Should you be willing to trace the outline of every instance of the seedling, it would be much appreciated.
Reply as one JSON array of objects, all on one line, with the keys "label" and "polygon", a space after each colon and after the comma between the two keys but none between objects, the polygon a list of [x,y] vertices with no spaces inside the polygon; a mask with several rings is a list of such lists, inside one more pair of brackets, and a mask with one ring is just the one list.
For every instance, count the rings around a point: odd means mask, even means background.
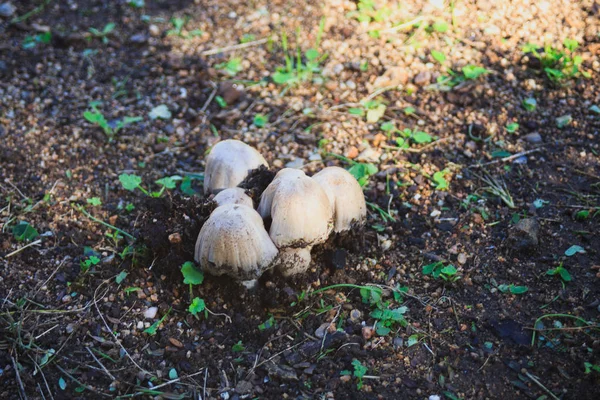
[{"label": "seedling", "polygon": [[446,56],[441,52],[436,50],[431,50],[431,54],[432,58],[440,64],[444,64],[446,60]]},{"label": "seedling", "polygon": [[242,59],[238,57],[234,57],[236,58],[231,58],[228,62],[215,65],[215,69],[221,70],[231,76],[235,76],[236,75],[243,70],[242,61]]},{"label": "seedling", "polygon": [[519,124],[515,122],[507,124],[505,128],[507,132],[511,133],[515,133],[518,129],[519,128]]},{"label": "seedling", "polygon": [[93,255],[88,258],[80,262],[80,268],[82,273],[87,273],[90,269],[91,267],[96,265],[100,263],[100,258],[94,255]]},{"label": "seedling", "polygon": [[575,55],[575,51],[579,46],[577,41],[572,39],[566,39],[563,43],[564,50],[559,50],[550,45],[546,45],[542,48],[534,44],[528,44],[523,47],[523,52],[537,58],[540,62],[541,68],[549,79],[554,82],[558,82],[573,78],[580,76],[587,78],[591,76],[588,72],[581,69],[582,59],[581,55]]},{"label": "seedling", "polygon": [[450,282],[454,282],[460,279],[461,277],[458,273],[457,269],[451,264],[445,265],[443,261],[440,261],[428,264],[422,267],[422,273],[425,275],[431,275],[436,279],[441,278],[446,281]]},{"label": "seedling", "polygon": [[83,115],[87,121],[103,129],[104,132],[108,138],[109,142],[112,142],[119,131],[129,125],[143,120],[143,117],[133,117],[127,116],[122,119],[109,122],[98,108],[99,102],[92,102],[90,105],[90,110],[85,111]]},{"label": "seedling", "polygon": [[259,331],[263,331],[271,328],[277,326],[275,319],[271,314],[268,319],[264,322],[260,324],[259,325],[258,327]]},{"label": "seedling", "polygon": [[152,336],[153,335],[155,335],[160,325],[162,324],[169,314],[171,312],[172,308],[168,308],[170,309],[165,313],[161,319],[155,322],[148,328],[143,331],[143,332],[148,334]]},{"label": "seedling", "polygon": [[462,83],[469,80],[476,80],[483,75],[490,73],[491,71],[483,67],[474,65],[467,65],[462,68],[460,72],[457,72],[451,69],[447,69],[448,75],[442,75],[438,77],[436,83],[427,87],[429,89],[435,89],[443,91],[448,91]]},{"label": "seedling", "polygon": [[358,116],[362,117],[366,115],[366,121],[369,123],[376,123],[384,116],[387,106],[378,100],[364,100],[360,102],[360,107],[352,107],[347,110],[349,114]]},{"label": "seedling", "polygon": [[170,21],[173,26],[173,28],[167,31],[167,36],[178,36],[182,38],[186,39],[197,36],[201,36],[204,32],[202,30],[198,29],[193,30],[187,33],[188,34],[184,33],[184,29],[191,17],[187,16],[185,18],[173,17]]},{"label": "seedling", "polygon": [[38,231],[31,225],[25,221],[21,221],[12,228],[12,232],[13,236],[18,242],[25,241],[31,241],[37,238],[39,235]]},{"label": "seedling", "polygon": [[[278,67],[272,77],[274,83],[290,86],[307,81],[312,80],[314,75],[320,73],[321,69],[320,64],[327,58],[327,54],[321,54],[318,50],[323,33],[326,19],[322,18],[319,27],[316,40],[314,47],[309,49],[302,55],[301,49],[298,46],[295,54],[289,51],[288,45],[288,41],[286,33],[282,31],[281,43],[282,49],[284,53],[285,67]],[[299,44],[299,29],[296,33],[297,40],[295,41]]]},{"label": "seedling", "polygon": [[588,362],[584,362],[584,372],[585,374],[589,374],[593,371],[600,374],[600,365],[596,364],[593,364]]},{"label": "seedling", "polygon": [[493,195],[497,196],[510,208],[515,208],[515,205],[511,195],[506,184],[502,179],[489,176],[484,176],[479,178],[489,185],[482,189]]},{"label": "seedling", "polygon": [[97,206],[102,205],[102,202],[100,198],[98,197],[91,197],[93,198],[86,199],[86,201],[89,205],[93,206]]},{"label": "seedling", "polygon": [[523,108],[527,111],[533,111],[536,109],[537,105],[537,101],[533,98],[527,98],[523,100],[522,104]]},{"label": "seedling", "polygon": [[559,276],[562,281],[565,282],[569,282],[573,279],[572,278],[570,274],[566,268],[564,268],[562,261],[556,268],[550,269],[546,272],[547,275],[554,276]]},{"label": "seedling", "polygon": [[104,44],[108,44],[109,42],[108,36],[112,34],[116,26],[116,24],[112,22],[110,22],[106,24],[102,30],[99,30],[95,28],[89,28],[89,32],[93,37],[101,39],[102,43]]},{"label": "seedling", "polygon": [[431,178],[436,189],[439,190],[447,190],[449,187],[449,183],[446,179],[445,177],[448,173],[448,170],[444,169],[445,170],[435,172]]},{"label": "seedling", "polygon": [[370,316],[378,320],[376,323],[377,328],[376,329],[377,335],[384,336],[390,333],[393,328],[397,325],[404,327],[406,327],[408,324],[403,315],[408,311],[408,307],[403,306],[391,309],[380,307],[370,313]]},{"label": "seedling", "polygon": [[505,293],[509,293],[516,295],[524,294],[528,291],[528,287],[526,286],[517,286],[513,284],[508,285],[504,284],[500,284],[497,288],[500,292]]},{"label": "seedling", "polygon": [[241,340],[240,340],[232,346],[232,352],[236,353],[237,352],[241,352],[245,351],[245,347],[242,342]]},{"label": "seedling", "polygon": [[352,361],[353,373],[348,370],[344,370],[339,373],[342,375],[351,375],[355,377],[358,381],[356,386],[358,390],[361,390],[363,386],[363,377],[367,374],[368,368],[362,364],[359,360],[355,359]]},{"label": "seedling", "polygon": [[[217,95],[216,97],[215,95],[215,101],[221,108],[225,108],[227,107],[227,103],[224,99],[223,97]],[[213,126],[214,125],[211,125],[211,129]],[[217,134],[216,136],[218,136]]]},{"label": "seedling", "polygon": [[261,128],[265,126],[268,121],[268,116],[264,116],[263,114],[256,114],[253,120],[253,124],[257,127]]},{"label": "seedling", "polygon": [[161,197],[165,190],[173,190],[176,186],[176,182],[183,179],[179,176],[164,177],[154,182],[162,187],[160,190],[151,192],[147,190],[142,186],[141,187],[142,179],[138,175],[132,174],[124,174],[119,175],[119,179],[124,189],[134,192],[136,188],[138,189],[147,196],[156,198]]},{"label": "seedling", "polygon": [[21,45],[23,49],[30,49],[34,48],[39,44],[48,44],[51,42],[52,36],[51,32],[46,32],[35,35],[30,35],[26,36]]}]

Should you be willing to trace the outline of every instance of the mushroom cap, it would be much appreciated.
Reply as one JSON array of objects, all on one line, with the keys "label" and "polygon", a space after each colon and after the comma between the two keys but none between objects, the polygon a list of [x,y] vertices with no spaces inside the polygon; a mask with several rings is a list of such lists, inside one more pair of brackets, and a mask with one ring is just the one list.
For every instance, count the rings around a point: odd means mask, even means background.
[{"label": "mushroom cap", "polygon": [[326,193],[330,202],[332,208],[334,219],[334,231],[337,233],[350,229],[354,223],[362,223],[366,217],[366,204],[362,188],[354,176],[344,169],[339,167],[326,167],[311,178],[319,183]]},{"label": "mushroom cap", "polygon": [[241,281],[256,279],[266,270],[270,267],[278,252],[265,229],[261,217],[253,208],[239,204],[226,204],[215,209],[203,226],[196,241],[195,252],[195,259],[200,265],[204,271],[214,275],[226,275]]},{"label": "mushroom cap", "polygon": [[258,210],[259,214],[264,218],[271,217],[272,221],[269,232],[271,238],[278,248],[291,247],[303,247],[324,242],[329,235],[332,217],[332,213],[327,194],[316,181],[308,177],[300,170],[285,168],[280,171],[262,194]]},{"label": "mushroom cap", "polygon": [[281,249],[273,264],[275,269],[281,272],[285,276],[290,276],[300,274],[305,272],[309,269],[311,261],[311,253],[312,245],[304,248],[292,248],[290,247]]},{"label": "mushroom cap", "polygon": [[235,187],[241,183],[247,176],[250,171],[257,168],[261,165],[269,166],[264,158],[257,150],[246,144],[237,140],[226,140],[218,143],[213,147],[206,160],[206,165],[204,177],[204,194],[217,193],[222,190],[229,188]]},{"label": "mushroom cap", "polygon": [[254,207],[252,199],[246,194],[245,190],[241,188],[236,187],[232,188],[225,189],[216,194],[213,199],[219,207],[227,204],[240,204],[248,206],[252,208]]}]

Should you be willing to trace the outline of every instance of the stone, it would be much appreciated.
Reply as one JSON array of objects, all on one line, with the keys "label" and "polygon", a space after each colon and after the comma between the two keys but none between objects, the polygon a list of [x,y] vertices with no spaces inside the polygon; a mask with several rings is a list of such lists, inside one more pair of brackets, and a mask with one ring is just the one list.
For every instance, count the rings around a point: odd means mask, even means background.
[{"label": "stone", "polygon": [[144,313],[144,317],[148,319],[152,319],[156,316],[158,309],[157,307],[149,307]]},{"label": "stone", "polygon": [[424,86],[430,83],[431,79],[431,73],[428,71],[422,71],[414,77],[413,81],[416,85],[420,86]]},{"label": "stone", "polygon": [[15,13],[16,9],[16,8],[12,3],[8,2],[0,4],[0,17],[6,17],[6,18],[10,17]]},{"label": "stone", "polygon": [[533,144],[537,144],[542,142],[542,136],[537,132],[533,132],[524,136],[523,139],[528,142]]},{"label": "stone", "polygon": [[151,36],[156,37],[160,36],[161,32],[158,26],[153,24],[151,25],[150,25],[148,29]]},{"label": "stone", "polygon": [[526,218],[521,220],[510,230],[508,239],[509,243],[515,250],[519,251],[530,250],[538,246],[539,242],[538,234],[540,226],[537,220],[533,218]]}]

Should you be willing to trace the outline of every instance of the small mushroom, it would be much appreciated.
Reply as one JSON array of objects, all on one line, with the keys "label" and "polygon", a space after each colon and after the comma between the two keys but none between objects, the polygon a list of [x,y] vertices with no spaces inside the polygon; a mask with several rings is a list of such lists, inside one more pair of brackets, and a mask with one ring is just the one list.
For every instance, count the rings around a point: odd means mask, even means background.
[{"label": "small mushroom", "polygon": [[222,190],[238,186],[248,175],[249,171],[257,168],[262,165],[268,166],[267,162],[257,150],[238,140],[226,140],[218,143],[213,147],[207,158],[204,179],[204,194],[217,193]]},{"label": "small mushroom", "polygon": [[314,244],[323,243],[327,238],[331,230],[332,210],[326,193],[316,181],[308,177],[300,170],[286,168],[280,171],[275,178],[262,194],[258,211],[263,218],[271,218],[271,224],[269,234],[274,243],[280,250],[281,255],[275,263],[285,276],[305,272],[310,264],[310,250]]},{"label": "small mushroom", "polygon": [[241,204],[226,204],[215,209],[201,229],[195,247],[195,259],[204,271],[214,275],[227,275],[239,281],[252,281],[258,279],[264,271],[270,268],[278,252],[265,229],[260,215],[251,207]]},{"label": "small mushroom", "polygon": [[236,187],[234,188],[230,188],[223,190],[216,194],[213,199],[219,207],[227,204],[240,204],[248,206],[252,208],[254,207],[252,199],[246,194],[245,190],[241,188]]},{"label": "small mushroom", "polygon": [[326,193],[330,203],[334,218],[334,231],[337,233],[351,229],[353,225],[363,223],[366,217],[366,204],[363,192],[361,187],[353,175],[344,169],[339,167],[326,167],[311,178],[319,183]]}]

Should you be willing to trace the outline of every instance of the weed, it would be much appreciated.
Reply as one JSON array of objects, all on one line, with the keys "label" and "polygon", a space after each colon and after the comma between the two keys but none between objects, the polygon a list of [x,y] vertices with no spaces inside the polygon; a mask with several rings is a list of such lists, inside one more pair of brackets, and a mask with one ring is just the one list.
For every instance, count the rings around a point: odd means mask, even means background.
[{"label": "weed", "polygon": [[500,292],[505,293],[509,293],[516,295],[523,294],[527,292],[529,287],[525,286],[517,286],[513,284],[508,285],[504,284],[500,284],[497,288]]},{"label": "weed", "polygon": [[95,28],[89,28],[89,32],[92,36],[101,40],[103,44],[108,44],[109,42],[108,36],[112,34],[116,26],[116,24],[112,22],[110,22],[106,24],[102,30],[99,30]]},{"label": "weed", "polygon": [[134,8],[141,8],[145,7],[145,0],[128,0],[127,3],[130,6]]},{"label": "weed", "polygon": [[379,336],[384,336],[390,333],[393,328],[397,325],[404,327],[408,325],[404,315],[409,309],[405,306],[401,306],[393,309],[380,307],[374,310],[369,315],[377,320],[376,325],[377,326],[376,331]]},{"label": "weed", "polygon": [[261,331],[263,331],[277,326],[275,319],[271,314],[268,319],[262,323],[258,325],[258,329]]},{"label": "weed", "polygon": [[188,15],[183,18],[176,17],[172,17],[170,21],[173,27],[173,28],[167,31],[166,36],[177,36],[186,39],[191,38],[196,36],[200,36],[204,33],[202,30],[198,29],[193,30],[187,33],[184,33],[184,29],[188,22],[189,22],[190,18]]},{"label": "weed", "polygon": [[445,170],[435,172],[431,178],[436,189],[439,190],[447,190],[449,187],[449,183],[445,177],[448,172],[449,172],[447,169],[443,169]]},{"label": "weed", "polygon": [[599,373],[600,375],[600,365],[594,364],[588,362],[584,362],[584,372],[585,374],[589,374],[593,371]]},{"label": "weed", "polygon": [[498,197],[510,208],[515,208],[515,205],[511,195],[505,182],[499,178],[495,178],[488,175],[482,177],[478,177],[488,185],[482,189],[489,193]]},{"label": "weed", "polygon": [[527,111],[533,111],[536,109],[537,105],[537,101],[533,98],[530,97],[523,100],[522,103],[523,108]]},{"label": "weed", "polygon": [[[327,58],[326,54],[321,54],[318,50],[323,33],[326,19],[322,18],[319,27],[316,40],[314,47],[309,49],[302,55],[301,49],[297,47],[295,54],[289,50],[287,36],[285,32],[282,33],[281,41],[282,49],[284,53],[285,67],[278,67],[272,76],[273,81],[278,84],[284,84],[290,86],[311,80],[314,74],[320,73],[320,64]],[[299,29],[296,33],[297,43],[299,43]]]},{"label": "weed", "polygon": [[483,67],[474,65],[467,65],[462,68],[460,72],[457,72],[451,69],[447,69],[447,75],[441,75],[437,78],[437,82],[435,84],[427,86],[426,88],[444,91],[449,91],[460,84],[470,80],[476,80],[483,75],[490,73],[491,71]]},{"label": "weed", "polygon": [[38,232],[32,225],[25,221],[21,221],[13,227],[12,232],[13,236],[18,242],[27,241],[31,241],[35,239],[39,236]]},{"label": "weed", "polygon": [[[215,97],[215,101],[221,108],[225,108],[227,107],[227,103],[224,99],[224,98],[218,95],[216,96]],[[211,129],[213,126],[214,125],[211,125]]]},{"label": "weed", "polygon": [[507,124],[505,128],[507,132],[511,133],[515,133],[518,129],[519,128],[519,124],[515,122]]},{"label": "weed", "polygon": [[35,35],[30,35],[26,36],[21,45],[23,49],[30,49],[35,48],[39,44],[48,44],[51,42],[52,36],[51,32],[46,32]]},{"label": "weed", "polygon": [[387,106],[378,100],[364,100],[360,102],[360,107],[352,107],[347,110],[349,114],[359,116],[361,117],[366,116],[366,121],[369,123],[376,123],[384,116]]},{"label": "weed", "polygon": [[84,255],[90,254],[89,257],[88,257],[80,262],[80,269],[82,273],[87,273],[91,268],[92,267],[99,264],[101,260],[100,259],[98,254],[94,251],[87,247],[84,250]]},{"label": "weed", "polygon": [[562,262],[555,268],[554,268],[547,270],[546,274],[552,276],[559,276],[562,281],[567,282],[571,282],[572,278],[570,274],[566,268],[564,267]]},{"label": "weed", "polygon": [[579,46],[577,41],[572,39],[567,39],[563,42],[564,50],[560,50],[550,45],[546,45],[542,48],[534,44],[528,44],[523,47],[522,51],[527,54],[531,54],[535,58],[539,59],[541,68],[548,78],[554,82],[559,82],[580,76],[587,78],[591,76],[588,72],[581,69],[582,59],[581,55],[575,55],[575,51]]},{"label": "weed", "polygon": [[89,205],[93,206],[97,206],[102,205],[102,202],[100,198],[98,197],[91,197],[93,198],[86,199],[86,201]]},{"label": "weed", "polygon": [[242,59],[238,57],[233,57],[235,58],[231,58],[228,62],[215,65],[215,69],[221,70],[231,76],[235,76],[236,75],[243,70],[242,61]]},{"label": "weed", "polygon": [[176,181],[180,181],[183,179],[179,176],[165,177],[155,181],[155,183],[161,186],[161,190],[151,192],[147,190],[142,186],[141,187],[142,180],[140,176],[133,174],[124,174],[119,175],[119,180],[123,187],[125,189],[133,192],[136,189],[138,189],[147,196],[155,198],[161,197],[166,189],[170,190],[176,188]]},{"label": "weed", "polygon": [[344,370],[339,373],[342,375],[347,375],[345,376],[351,375],[355,377],[358,381],[356,386],[358,390],[361,390],[363,386],[363,377],[367,374],[368,368],[362,364],[359,360],[355,359],[351,363],[353,367],[353,373],[348,370]]},{"label": "weed", "polygon": [[237,352],[241,352],[245,351],[245,347],[242,342],[241,340],[240,340],[232,346],[232,352],[236,353]]},{"label": "weed", "polygon": [[91,110],[85,111],[83,115],[87,121],[103,129],[109,141],[112,142],[119,131],[128,125],[142,121],[143,117],[133,117],[127,116],[120,120],[108,122],[102,112],[97,108],[99,104],[98,102],[92,102],[90,105]]},{"label": "weed", "polygon": [[170,309],[165,313],[161,319],[155,322],[149,327],[142,332],[149,334],[150,336],[155,335],[160,325],[161,324],[162,324],[169,314],[171,312],[172,308],[168,308]]},{"label": "weed", "polygon": [[267,124],[268,120],[268,116],[266,116],[262,114],[256,114],[253,120],[253,124],[257,127],[261,128],[263,127]]},{"label": "weed", "polygon": [[454,282],[460,279],[461,277],[458,273],[457,268],[450,264],[446,265],[441,261],[440,261],[429,264],[422,267],[422,273],[425,275],[431,275],[436,279],[441,278],[446,281],[450,282]]}]

